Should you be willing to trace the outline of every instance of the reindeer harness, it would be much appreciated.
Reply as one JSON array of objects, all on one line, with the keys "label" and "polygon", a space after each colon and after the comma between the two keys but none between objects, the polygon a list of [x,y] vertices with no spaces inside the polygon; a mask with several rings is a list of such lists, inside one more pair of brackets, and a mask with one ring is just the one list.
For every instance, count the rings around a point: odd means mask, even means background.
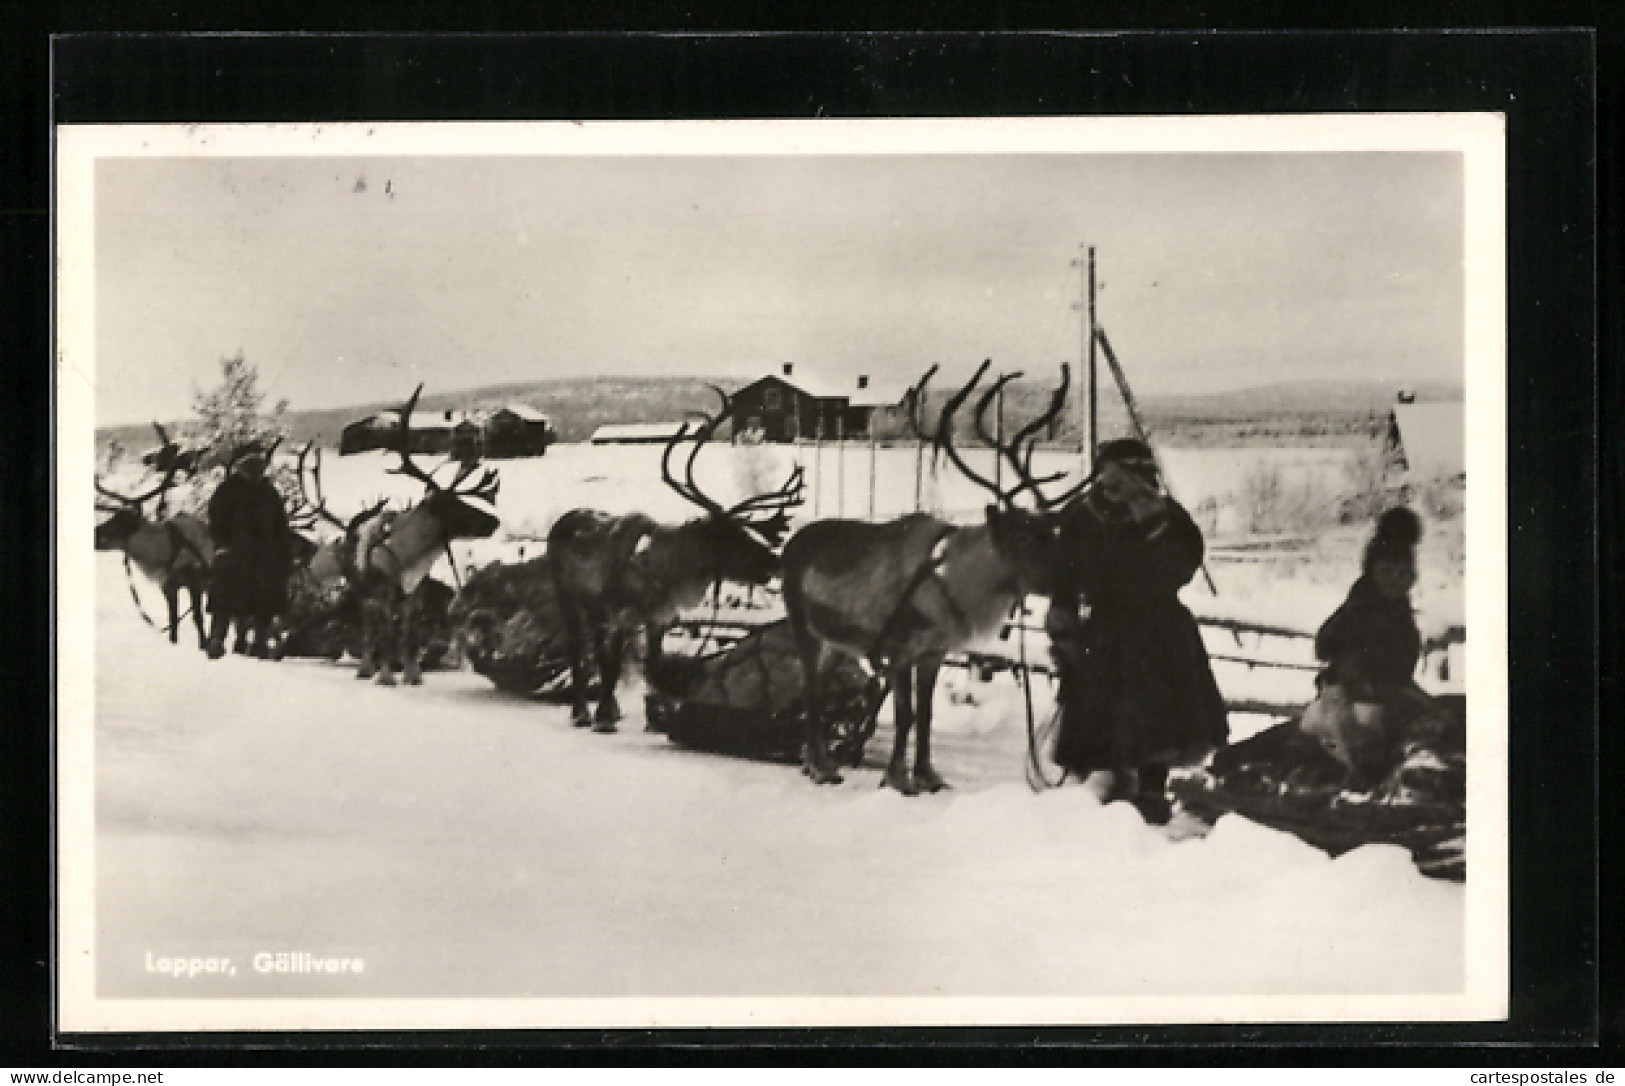
[{"label": "reindeer harness", "polygon": [[956,529],[946,525],[939,533],[926,557],[919,565],[899,596],[898,602],[877,634],[866,657],[867,663],[876,674],[882,671],[885,660],[883,648],[888,638],[897,632],[918,590],[928,581],[935,581],[956,623],[968,626],[969,620],[946,581],[938,573],[946,558],[947,546]]}]

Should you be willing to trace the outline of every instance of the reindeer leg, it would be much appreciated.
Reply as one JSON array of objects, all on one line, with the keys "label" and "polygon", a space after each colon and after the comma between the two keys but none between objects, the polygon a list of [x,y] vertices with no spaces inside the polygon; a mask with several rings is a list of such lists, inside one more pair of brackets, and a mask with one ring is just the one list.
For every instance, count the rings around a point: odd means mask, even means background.
[{"label": "reindeer leg", "polygon": [[362,650],[356,674],[356,679],[365,680],[372,678],[376,671],[380,636],[379,628],[380,620],[377,601],[370,596],[362,597],[360,604],[362,616]]},{"label": "reindeer leg", "polygon": [[164,593],[166,600],[169,621],[168,628],[168,638],[171,644],[178,644],[179,604],[179,595],[180,589],[178,583],[169,582],[164,585]]},{"label": "reindeer leg", "polygon": [[423,680],[420,659],[422,648],[421,643],[421,597],[414,593],[403,601],[401,612],[401,651],[403,655],[403,681],[409,685],[422,685]]},{"label": "reindeer leg", "polygon": [[588,648],[583,628],[583,617],[574,604],[561,600],[560,611],[564,620],[566,645],[570,660],[572,692],[571,713],[572,724],[577,727],[590,726],[591,717],[587,702],[588,669],[586,655]]},{"label": "reindeer leg", "polygon": [[807,775],[817,784],[840,784],[843,778],[831,762],[828,738],[828,726],[825,715],[823,674],[829,657],[828,651],[820,645],[803,654],[804,675],[806,680],[807,728],[804,749],[804,761]]},{"label": "reindeer leg", "polygon": [[646,625],[645,632],[646,651],[645,658],[645,674],[655,671],[662,656],[665,627],[655,622],[650,622]]},{"label": "reindeer leg", "polygon": [[617,626],[610,624],[599,629],[596,639],[601,689],[601,697],[591,730],[600,733],[614,733],[621,715],[615,693],[621,666],[624,633]]},{"label": "reindeer leg", "polygon": [[918,683],[918,730],[914,782],[918,789],[933,793],[948,787],[932,766],[930,744],[934,687],[942,661],[940,656],[926,657],[917,663],[916,672]]},{"label": "reindeer leg", "polygon": [[392,591],[381,603],[379,621],[379,633],[376,663],[378,668],[377,681],[381,686],[397,686],[394,673],[395,659],[399,649],[400,601]]},{"label": "reindeer leg", "polygon": [[195,584],[189,588],[191,602],[192,616],[197,635],[200,650],[207,650],[208,641],[203,614],[205,605],[204,590]]},{"label": "reindeer leg", "polygon": [[270,629],[272,621],[272,617],[264,614],[256,614],[252,620],[252,641],[250,649],[250,656],[256,659],[266,659],[269,654]]},{"label": "reindeer leg", "polygon": [[890,679],[894,709],[894,749],[881,783],[883,787],[890,786],[905,795],[915,795],[919,791],[907,768],[907,748],[909,735],[915,719],[913,691],[914,669],[913,664],[904,663],[892,666]]},{"label": "reindeer leg", "polygon": [[213,614],[210,634],[206,649],[206,654],[210,660],[218,660],[226,654],[224,645],[229,618],[225,613],[217,611]]},{"label": "reindeer leg", "polygon": [[[650,677],[658,671],[662,656],[665,626],[650,621],[645,629],[646,649],[644,672],[647,687],[651,692],[654,688],[654,682]],[[652,717],[646,721],[645,731],[656,731],[655,722]]]}]

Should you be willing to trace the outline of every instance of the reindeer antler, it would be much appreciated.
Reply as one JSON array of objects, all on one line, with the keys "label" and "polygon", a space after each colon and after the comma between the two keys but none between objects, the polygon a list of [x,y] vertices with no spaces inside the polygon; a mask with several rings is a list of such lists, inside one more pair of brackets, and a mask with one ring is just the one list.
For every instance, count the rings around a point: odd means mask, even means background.
[{"label": "reindeer antler", "polygon": [[[709,385],[722,401],[721,411],[714,416],[701,411],[692,412],[702,421],[691,433],[687,420],[667,444],[662,456],[661,467],[663,480],[677,493],[710,515],[724,517],[728,514],[718,502],[706,495],[694,479],[694,466],[700,451],[732,410],[732,400],[716,385]],[[684,480],[680,482],[671,473],[670,460],[675,448],[685,440],[693,441],[693,446],[684,465]]]},{"label": "reindeer antler", "polygon": [[[1052,400],[1051,408],[1033,424],[1032,430],[1036,434],[1039,425],[1049,425],[1063,411],[1070,380],[1070,369],[1064,361],[1061,365],[1062,381]],[[1053,498],[1040,495],[1040,499],[1045,509],[1051,510],[1063,507],[1094,482],[1095,475],[1090,474],[1061,494]],[[1028,445],[1026,452],[1026,462],[1030,466],[1033,453],[1032,444]],[[1066,473],[1062,473],[1058,478],[1064,477]]]},{"label": "reindeer antler", "polygon": [[[788,511],[804,502],[804,474],[801,467],[795,467],[783,483],[775,490],[751,496],[727,508],[703,492],[694,476],[694,469],[699,453],[723,422],[732,416],[736,404],[722,389],[710,385],[722,403],[716,415],[695,411],[700,421],[692,430],[686,421],[667,444],[662,454],[661,467],[663,480],[677,493],[712,516],[733,521],[761,535],[772,547],[777,547],[789,525]],[[684,465],[684,480],[674,478],[671,468],[671,458],[677,446],[686,440],[693,443]]]},{"label": "reindeer antler", "polygon": [[[320,474],[322,452],[312,439],[297,455],[296,468],[296,477],[301,500],[301,505],[297,515],[310,517],[313,521],[318,517],[332,526],[343,530],[347,525],[328,509],[322,489]],[[314,493],[314,499],[305,484],[307,455],[315,453],[310,471]]]},{"label": "reindeer antler", "polygon": [[1064,406],[1069,385],[1069,369],[1063,362],[1061,384],[1052,396],[1050,406],[1025,426],[1019,429],[1012,440],[1005,442],[989,434],[985,423],[985,412],[1005,385],[1021,376],[1020,370],[1003,376],[983,395],[975,413],[975,429],[983,441],[996,450],[997,454],[1007,460],[1021,485],[1011,492],[1012,497],[1024,489],[1030,490],[1040,506],[1048,508],[1052,504],[1042,491],[1042,484],[1053,483],[1067,476],[1065,471],[1037,478],[1032,474],[1032,461],[1035,453],[1036,435],[1056,417]]},{"label": "reindeer antler", "polygon": [[123,506],[138,509],[148,500],[156,496],[162,496],[171,484],[178,470],[178,465],[171,464],[165,471],[157,486],[143,494],[132,497],[114,491],[104,486],[99,479],[92,481],[96,491],[104,496],[115,500]]},{"label": "reindeer antler", "polygon": [[410,397],[398,410],[400,418],[400,435],[398,451],[402,461],[401,467],[385,469],[394,474],[402,474],[417,480],[430,490],[435,491],[441,489],[429,473],[425,472],[411,460],[410,449],[410,419],[424,386],[421,381]]},{"label": "reindeer antler", "polygon": [[[309,517],[311,525],[317,517],[349,536],[355,532],[361,524],[379,514],[389,502],[388,496],[379,498],[346,521],[341,520],[328,509],[320,478],[322,451],[312,439],[298,454],[296,473],[301,499],[301,510],[294,516]],[[309,470],[314,490],[314,499],[305,484],[306,458],[314,450],[313,462]]]},{"label": "reindeer antler", "polygon": [[991,365],[989,358],[981,364],[968,382],[946,402],[939,417],[937,431],[933,438],[933,445],[946,453],[954,464],[967,478],[994,494],[1002,505],[1013,504],[1013,499],[1022,487],[1007,491],[969,466],[954,445],[952,435],[952,420],[957,411],[978,384]]},{"label": "reindeer antler", "polygon": [[921,438],[925,436],[923,432],[923,423],[925,404],[925,389],[931,379],[938,371],[940,364],[933,364],[904,395],[904,401],[908,406],[909,423],[916,437]]},{"label": "reindeer antler", "polygon": [[747,498],[730,508],[726,515],[757,532],[775,549],[780,545],[789,526],[789,511],[804,504],[805,498],[804,470],[798,464],[792,470],[784,482],[775,490]]},{"label": "reindeer antler", "polygon": [[449,487],[443,487],[433,479],[432,473],[425,471],[410,459],[410,419],[424,386],[420,383],[411,396],[399,409],[401,424],[400,442],[398,450],[402,463],[400,468],[387,469],[390,473],[406,475],[419,481],[432,493],[443,492],[495,502],[500,484],[496,469],[489,467],[474,488],[465,491],[457,489],[479,466],[478,461],[470,461],[462,464]]}]

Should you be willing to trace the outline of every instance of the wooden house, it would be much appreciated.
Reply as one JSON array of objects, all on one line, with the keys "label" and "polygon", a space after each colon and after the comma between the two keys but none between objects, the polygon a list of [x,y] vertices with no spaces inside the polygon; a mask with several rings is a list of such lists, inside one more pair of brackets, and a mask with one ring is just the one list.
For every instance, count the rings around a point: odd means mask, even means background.
[{"label": "wooden house", "polygon": [[860,375],[850,386],[795,373],[793,365],[786,363],[779,374],[765,376],[734,393],[736,433],[742,436],[749,434],[769,442],[792,442],[797,440],[884,439],[901,436],[907,428],[902,389],[875,385],[867,375]]}]

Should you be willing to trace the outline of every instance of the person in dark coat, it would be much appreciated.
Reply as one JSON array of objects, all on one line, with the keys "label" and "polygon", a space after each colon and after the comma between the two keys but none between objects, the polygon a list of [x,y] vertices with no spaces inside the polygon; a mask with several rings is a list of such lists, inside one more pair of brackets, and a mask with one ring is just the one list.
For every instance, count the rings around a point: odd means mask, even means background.
[{"label": "person in dark coat", "polygon": [[[1352,761],[1356,781],[1381,775],[1404,754],[1405,745],[1417,739],[1431,739],[1441,725],[1433,700],[1414,680],[1422,645],[1409,594],[1416,581],[1415,547],[1421,537],[1421,523],[1413,511],[1399,506],[1382,514],[1363,555],[1361,576],[1355,581],[1342,605],[1322,624],[1315,641],[1316,656],[1326,664],[1317,681],[1323,691],[1334,687],[1358,715],[1358,722],[1345,720],[1347,735],[1326,736]],[[1339,721],[1333,720],[1326,726],[1335,732]]]},{"label": "person in dark coat", "polygon": [[1200,567],[1205,545],[1200,531],[1185,509],[1164,492],[1151,451],[1142,441],[1120,440],[1100,447],[1096,481],[1061,511],[1058,544],[1062,557],[1047,624],[1060,677],[1061,724],[1054,752],[1055,762],[1081,778],[1101,769],[1113,774],[1106,800],[1129,799],[1150,822],[1165,822],[1171,815],[1165,784],[1169,766],[1198,762],[1228,739],[1226,710],[1195,620],[1176,595]]},{"label": "person in dark coat", "polygon": [[208,509],[211,536],[215,546],[209,600],[212,621],[207,653],[212,660],[222,657],[227,626],[233,621],[252,630],[251,655],[265,657],[271,620],[286,609],[291,566],[292,534],[281,495],[265,476],[267,457],[262,447],[251,446],[241,454],[211,498]]}]

